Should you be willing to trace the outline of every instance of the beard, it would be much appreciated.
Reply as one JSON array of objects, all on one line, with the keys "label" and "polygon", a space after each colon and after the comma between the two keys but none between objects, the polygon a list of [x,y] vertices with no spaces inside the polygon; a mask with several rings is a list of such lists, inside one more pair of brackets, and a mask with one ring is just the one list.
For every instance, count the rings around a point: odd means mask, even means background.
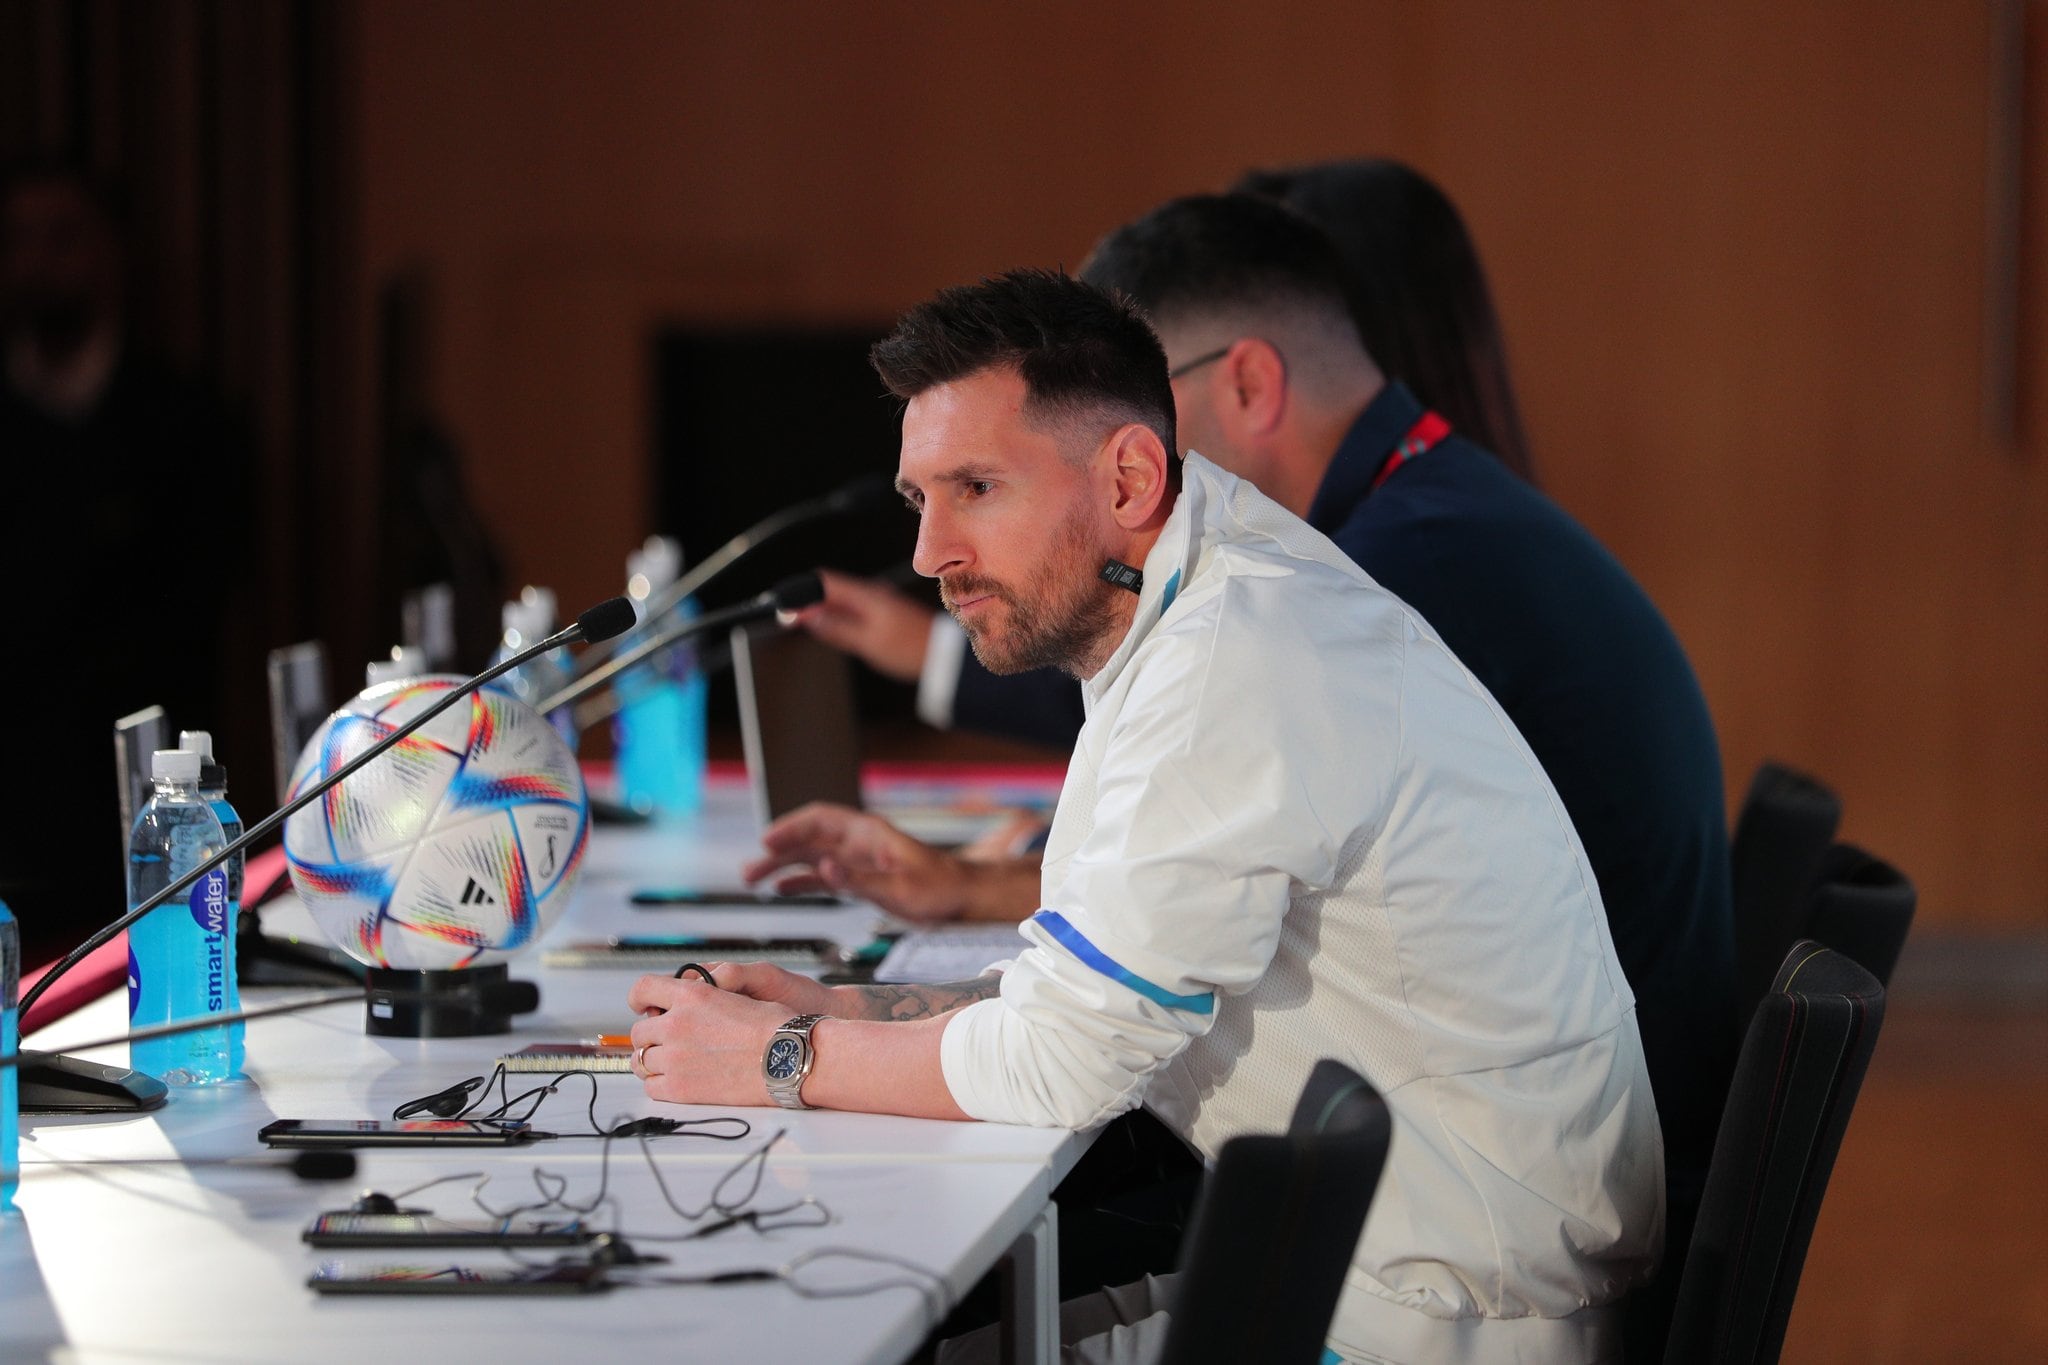
[{"label": "beard", "polygon": [[1117,626],[1117,594],[1124,591],[1101,581],[1097,574],[1106,556],[1091,534],[1085,509],[1078,507],[1055,529],[1047,557],[1022,587],[1014,589],[994,579],[974,574],[958,574],[941,580],[941,599],[958,620],[955,602],[986,596],[995,600],[995,608],[961,624],[978,661],[993,674],[1006,675],[1049,666],[1081,679],[1093,673],[1106,638]]}]

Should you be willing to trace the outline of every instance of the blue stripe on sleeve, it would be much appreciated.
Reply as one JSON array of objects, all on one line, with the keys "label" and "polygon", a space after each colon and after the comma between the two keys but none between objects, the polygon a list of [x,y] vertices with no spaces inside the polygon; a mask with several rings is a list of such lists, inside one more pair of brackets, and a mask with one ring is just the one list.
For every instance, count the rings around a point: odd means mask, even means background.
[{"label": "blue stripe on sleeve", "polygon": [[1169,1008],[1199,1014],[1210,1014],[1214,1008],[1214,992],[1197,995],[1176,995],[1126,969],[1103,953],[1057,911],[1042,908],[1033,918],[1058,942],[1082,962],[1102,974],[1155,1002]]}]

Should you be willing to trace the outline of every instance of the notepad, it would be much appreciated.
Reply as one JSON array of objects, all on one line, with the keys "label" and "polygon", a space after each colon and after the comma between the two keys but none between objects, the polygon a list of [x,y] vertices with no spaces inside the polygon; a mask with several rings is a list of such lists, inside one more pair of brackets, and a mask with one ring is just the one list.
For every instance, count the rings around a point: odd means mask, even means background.
[{"label": "notepad", "polygon": [[541,960],[544,966],[568,968],[602,968],[670,972],[685,961],[764,961],[790,966],[817,967],[837,954],[837,946],[829,940],[809,938],[749,939],[681,936],[627,936],[606,940],[575,942],[542,950]]},{"label": "notepad", "polygon": [[610,1047],[579,1043],[536,1043],[496,1059],[508,1072],[560,1072],[564,1071],[627,1072],[632,1071],[632,1048],[628,1046]]},{"label": "notepad", "polygon": [[958,926],[909,932],[899,938],[876,969],[874,980],[885,983],[940,983],[973,979],[993,964],[1016,957],[1027,946],[1014,923]]}]

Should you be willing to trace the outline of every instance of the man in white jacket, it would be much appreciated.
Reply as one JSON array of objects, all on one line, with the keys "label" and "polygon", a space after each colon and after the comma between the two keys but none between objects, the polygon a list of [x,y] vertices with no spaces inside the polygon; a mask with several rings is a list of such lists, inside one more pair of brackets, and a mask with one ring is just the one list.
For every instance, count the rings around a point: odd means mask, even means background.
[{"label": "man in white jacket", "polygon": [[[1058,665],[1082,681],[1088,710],[1045,852],[1039,912],[1021,926],[1020,956],[980,980],[939,987],[827,987],[762,964],[715,964],[715,985],[649,976],[634,986],[636,1068],[654,1098],[699,1103],[778,1103],[1083,1128],[1142,1103],[1207,1156],[1238,1133],[1280,1131],[1315,1060],[1338,1057],[1385,1094],[1396,1126],[1388,1162],[1328,1337],[1345,1360],[1597,1360],[1615,1353],[1614,1301],[1648,1274],[1661,1240],[1662,1151],[1628,986],[1616,962],[1592,873],[1557,796],[1511,722],[1423,622],[1303,521],[1194,453],[1176,461],[1173,400],[1160,343],[1127,303],[1057,273],[1022,271],[941,294],[907,314],[873,359],[906,408],[898,485],[921,515],[916,557],[992,671]],[[1107,1345],[1143,1354],[1159,1319]],[[804,860],[843,856],[826,841]]]}]

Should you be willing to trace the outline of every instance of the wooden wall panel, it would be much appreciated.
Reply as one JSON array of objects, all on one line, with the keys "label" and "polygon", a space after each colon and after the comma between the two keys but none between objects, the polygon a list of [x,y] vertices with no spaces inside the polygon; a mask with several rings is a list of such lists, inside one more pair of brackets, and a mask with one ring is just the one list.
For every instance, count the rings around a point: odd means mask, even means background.
[{"label": "wooden wall panel", "polygon": [[[1924,922],[1989,928],[2048,927],[2048,490],[2040,459],[2048,326],[2040,267],[2024,275],[2023,449],[1986,442],[1980,423],[1989,9],[1975,4],[1638,6],[1336,3],[1260,15],[1209,0],[1162,6],[780,6],[372,3],[360,8],[366,280],[415,259],[434,269],[442,298],[438,390],[519,576],[607,586],[642,523],[647,417],[641,333],[655,317],[884,318],[938,286],[1018,263],[1075,263],[1100,232],[1170,194],[1224,184],[1246,165],[1374,151],[1405,157],[1439,179],[1464,206],[1498,288],[1542,478],[1650,587],[1692,652],[1721,730],[1733,798],[1766,755],[1807,765],[1844,791],[1848,833],[1899,862],[1922,883]],[[555,470],[584,490],[566,500],[547,493]],[[2047,179],[2036,108],[2032,184]],[[2030,204],[2028,260],[2048,248]]]}]

